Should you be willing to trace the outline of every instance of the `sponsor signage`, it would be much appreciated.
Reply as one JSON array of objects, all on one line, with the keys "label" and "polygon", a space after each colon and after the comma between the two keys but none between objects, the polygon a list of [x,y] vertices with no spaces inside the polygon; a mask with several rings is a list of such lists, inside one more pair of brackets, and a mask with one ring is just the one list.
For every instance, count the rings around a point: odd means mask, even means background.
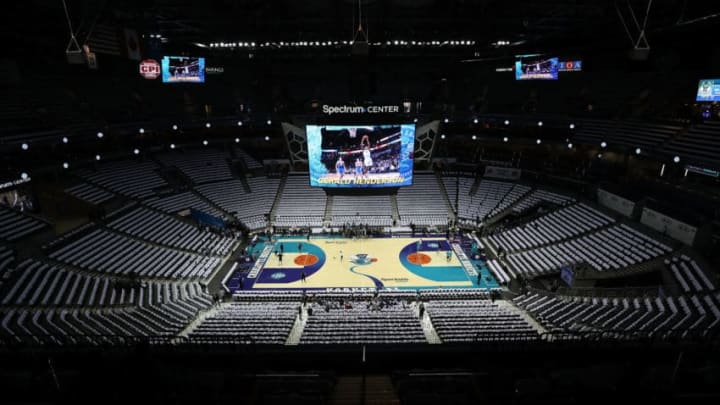
[{"label": "sponsor signage", "polygon": [[145,59],[139,63],[139,72],[142,77],[146,79],[151,80],[158,78],[161,74],[161,66],[156,60],[152,59]]},{"label": "sponsor signage", "polygon": [[327,115],[338,114],[375,114],[400,113],[400,106],[396,105],[379,105],[363,106],[341,105],[326,105],[328,104],[322,106],[322,113]]}]

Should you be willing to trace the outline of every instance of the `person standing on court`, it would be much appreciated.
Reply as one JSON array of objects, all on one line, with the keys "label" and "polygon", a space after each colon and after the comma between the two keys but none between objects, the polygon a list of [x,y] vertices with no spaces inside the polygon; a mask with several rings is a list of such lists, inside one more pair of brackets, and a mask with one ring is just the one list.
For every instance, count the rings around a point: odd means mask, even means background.
[{"label": "person standing on court", "polygon": [[301,274],[301,282],[305,283],[306,281],[306,273],[303,271]]},{"label": "person standing on court", "polygon": [[344,261],[343,260],[343,252],[341,249],[339,252],[340,262]]},{"label": "person standing on court", "polygon": [[284,247],[283,243],[280,243],[279,249],[280,247],[280,253],[284,253]]},{"label": "person standing on court", "polygon": [[299,242],[298,245],[298,252],[300,253],[302,250],[302,242]]}]

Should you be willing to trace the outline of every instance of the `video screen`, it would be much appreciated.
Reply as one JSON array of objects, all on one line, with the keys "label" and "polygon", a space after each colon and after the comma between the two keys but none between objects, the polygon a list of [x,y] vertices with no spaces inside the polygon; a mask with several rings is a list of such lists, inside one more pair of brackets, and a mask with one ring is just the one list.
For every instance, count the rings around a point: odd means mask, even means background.
[{"label": "video screen", "polygon": [[558,80],[558,58],[553,58],[532,60],[517,60],[515,63],[515,76],[516,80]]},{"label": "video screen", "polygon": [[720,101],[720,79],[701,79],[698,85],[696,101]]},{"label": "video screen", "polygon": [[306,129],[311,186],[330,188],[367,188],[407,186],[412,184],[413,157],[415,130],[415,124],[366,126],[346,125],[330,125],[324,126],[308,125]]},{"label": "video screen", "polygon": [[199,57],[164,56],[161,61],[162,79],[163,83],[204,83],[205,79],[205,58]]}]

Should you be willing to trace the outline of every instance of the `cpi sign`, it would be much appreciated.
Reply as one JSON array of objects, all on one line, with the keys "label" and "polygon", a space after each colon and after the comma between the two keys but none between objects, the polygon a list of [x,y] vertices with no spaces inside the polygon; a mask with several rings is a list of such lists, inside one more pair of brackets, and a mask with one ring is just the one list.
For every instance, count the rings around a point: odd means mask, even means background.
[{"label": "cpi sign", "polygon": [[139,72],[142,77],[146,79],[155,79],[161,75],[161,69],[160,65],[156,60],[152,59],[147,59],[140,62],[139,67]]}]

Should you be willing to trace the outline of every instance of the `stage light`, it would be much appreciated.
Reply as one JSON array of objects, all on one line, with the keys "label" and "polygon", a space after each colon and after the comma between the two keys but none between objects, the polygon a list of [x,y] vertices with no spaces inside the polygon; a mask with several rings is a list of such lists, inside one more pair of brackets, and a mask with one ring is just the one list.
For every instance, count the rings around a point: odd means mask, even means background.
[{"label": "stage light", "polygon": [[240,139],[239,138],[235,138],[235,143],[239,143],[240,141]]},{"label": "stage light", "polygon": [[27,150],[29,149],[29,145],[26,143],[22,143],[21,145],[21,149],[23,150]]},{"label": "stage light", "polygon": [[265,138],[264,136],[265,141],[269,141],[270,137],[266,135]]},{"label": "stage light", "polygon": [[22,174],[21,172],[21,179],[26,180],[28,179],[29,175],[27,173],[23,172]]},{"label": "stage light", "polygon": [[675,163],[679,163],[680,162],[680,158],[679,156],[675,156],[673,159],[674,164]]},{"label": "stage light", "polygon": [[604,141],[603,142],[602,141],[600,145],[602,148],[606,148],[607,147],[607,143]]},{"label": "stage light", "polygon": [[637,155],[641,154],[641,148],[636,148],[635,150],[635,154]]},{"label": "stage light", "polygon": [[476,135],[472,135],[472,139],[475,140],[477,139],[477,136]]},{"label": "stage light", "polygon": [[175,149],[175,144],[173,143],[174,144],[170,144],[170,148],[173,149]]},{"label": "stage light", "polygon": [[133,151],[133,152],[135,155],[139,155],[140,152],[139,149],[135,148]]},{"label": "stage light", "polygon": [[67,137],[63,137],[61,140],[62,140],[62,143],[67,144],[69,140],[68,139]]},{"label": "stage light", "polygon": [[543,125],[543,122],[542,121],[538,121],[537,125],[540,127],[544,126]]},{"label": "stage light", "polygon": [[537,145],[541,144],[541,139],[537,139],[536,142],[536,144],[539,144]]},{"label": "stage light", "polygon": [[504,122],[504,126],[505,124],[506,126],[510,124],[510,121],[509,120],[505,120]]},{"label": "stage light", "polygon": [[103,132],[97,132],[97,138],[102,139],[104,136]]},{"label": "stage light", "polygon": [[243,126],[243,122],[242,121],[238,121],[237,124],[237,126]]},{"label": "stage light", "polygon": [[208,141],[207,140],[203,140],[202,144],[205,146],[209,145],[208,144]]},{"label": "stage light", "polygon": [[63,162],[62,166],[64,169],[68,169],[69,167],[69,163],[67,162]]},{"label": "stage light", "polygon": [[178,126],[176,125],[172,125],[172,129],[176,131],[177,129],[178,131]]},{"label": "stage light", "polygon": [[211,128],[211,123],[207,122],[205,125],[206,128]]},{"label": "stage light", "polygon": [[139,128],[138,132],[141,134],[144,134],[145,131],[144,128]]},{"label": "stage light", "polygon": [[100,161],[101,159],[101,157],[98,153],[95,157],[96,162],[97,161]]},{"label": "stage light", "polygon": [[504,137],[503,140],[503,142],[508,142],[509,138],[508,137]]},{"label": "stage light", "polygon": [[572,124],[569,124],[569,127],[571,130],[575,128],[575,127],[574,123],[570,123]]}]

